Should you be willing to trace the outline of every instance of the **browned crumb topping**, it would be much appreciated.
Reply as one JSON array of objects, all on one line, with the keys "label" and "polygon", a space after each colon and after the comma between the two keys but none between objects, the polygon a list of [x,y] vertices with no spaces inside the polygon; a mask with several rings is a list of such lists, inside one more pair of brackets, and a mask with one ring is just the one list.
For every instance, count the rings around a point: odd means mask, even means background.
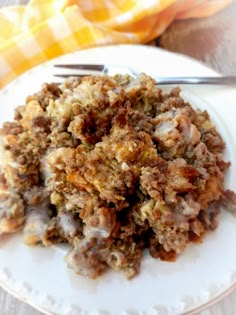
[{"label": "browned crumb topping", "polygon": [[78,273],[91,278],[96,278],[109,267],[118,270],[123,270],[126,277],[131,278],[139,272],[143,249],[148,248],[153,257],[168,261],[174,261],[190,242],[201,242],[205,233],[216,228],[221,204],[234,211],[236,203],[236,196],[232,191],[224,190],[224,173],[231,164],[224,161],[222,155],[225,145],[206,111],[195,110],[180,95],[180,89],[176,88],[165,95],[152,78],[142,74],[135,79],[125,76],[92,76],[81,79],[69,79],[59,87],[55,84],[45,84],[40,92],[28,97],[25,105],[16,109],[14,122],[6,122],[0,131],[1,151],[0,195],[0,234],[8,233],[23,229],[23,240],[30,245],[41,243],[46,246],[57,243],[65,242],[70,244],[71,248],[66,257],[67,264]]}]

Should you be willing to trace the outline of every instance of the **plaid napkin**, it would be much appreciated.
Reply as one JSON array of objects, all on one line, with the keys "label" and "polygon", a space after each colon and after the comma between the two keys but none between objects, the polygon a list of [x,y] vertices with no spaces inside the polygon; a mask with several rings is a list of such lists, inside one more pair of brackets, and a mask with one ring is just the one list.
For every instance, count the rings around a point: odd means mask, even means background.
[{"label": "plaid napkin", "polygon": [[180,0],[31,0],[28,5],[4,8],[0,10],[0,88],[31,67],[58,56],[81,49],[96,46],[121,43],[145,43],[159,36],[174,19],[209,16],[227,5],[234,0],[190,0],[186,1]]}]

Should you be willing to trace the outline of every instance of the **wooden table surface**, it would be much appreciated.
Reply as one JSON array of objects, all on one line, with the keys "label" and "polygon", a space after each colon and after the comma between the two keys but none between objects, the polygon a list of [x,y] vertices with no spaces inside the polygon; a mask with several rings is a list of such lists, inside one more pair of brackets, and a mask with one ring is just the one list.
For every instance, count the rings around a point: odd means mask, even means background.
[{"label": "wooden table surface", "polygon": [[[209,66],[221,73],[226,74],[236,75],[236,1],[224,10],[211,17],[202,19],[192,19],[174,22],[157,41],[158,45],[168,50],[175,52],[179,52],[193,57],[200,60]],[[41,315],[43,314],[23,302],[19,301],[0,288],[0,315]],[[220,301],[195,315],[236,315],[236,290]],[[21,4],[27,3],[27,0],[0,0],[0,7],[5,5],[22,3]]]}]

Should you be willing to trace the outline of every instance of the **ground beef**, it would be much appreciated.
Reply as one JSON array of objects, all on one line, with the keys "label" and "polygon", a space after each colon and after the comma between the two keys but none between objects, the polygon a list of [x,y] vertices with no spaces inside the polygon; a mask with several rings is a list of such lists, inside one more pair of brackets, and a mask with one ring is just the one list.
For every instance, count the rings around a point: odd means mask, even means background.
[{"label": "ground beef", "polygon": [[45,84],[41,91],[28,97],[25,105],[16,108],[14,121],[5,123],[0,131],[1,162],[0,177],[0,233],[11,233],[23,228],[23,240],[30,245],[42,244],[46,246],[63,242],[70,244],[71,249],[65,258],[68,266],[81,275],[92,278],[98,277],[107,269],[122,270],[128,279],[139,273],[143,250],[147,247],[153,257],[168,261],[174,261],[190,242],[201,242],[206,232],[216,229],[221,205],[235,213],[236,206],[236,196],[234,192],[224,189],[224,173],[231,164],[223,159],[225,144],[206,111],[195,110],[183,99],[179,88],[175,88],[164,94],[151,77],[141,74],[135,79],[125,76],[91,76],[78,79],[69,78],[62,85],[52,84]]}]

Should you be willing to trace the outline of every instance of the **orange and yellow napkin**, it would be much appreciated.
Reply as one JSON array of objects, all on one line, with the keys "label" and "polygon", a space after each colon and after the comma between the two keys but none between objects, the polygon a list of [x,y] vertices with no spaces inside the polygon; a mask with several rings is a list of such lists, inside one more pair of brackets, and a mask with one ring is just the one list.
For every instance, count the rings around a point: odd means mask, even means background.
[{"label": "orange and yellow napkin", "polygon": [[0,10],[0,88],[28,69],[36,65],[60,55],[88,47],[122,43],[145,43],[159,36],[174,19],[209,16],[228,5],[234,0],[127,0],[32,0],[25,6],[6,7]]}]

